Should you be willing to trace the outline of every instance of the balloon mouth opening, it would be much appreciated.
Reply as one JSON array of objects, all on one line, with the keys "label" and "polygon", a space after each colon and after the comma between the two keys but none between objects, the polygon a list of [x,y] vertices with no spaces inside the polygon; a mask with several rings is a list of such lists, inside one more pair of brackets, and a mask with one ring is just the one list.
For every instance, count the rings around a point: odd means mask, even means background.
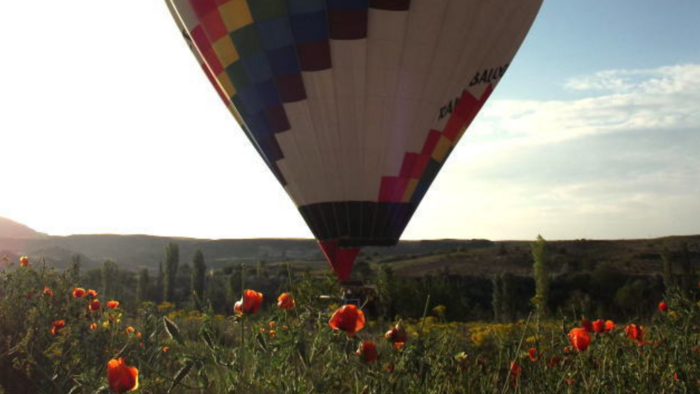
[{"label": "balloon mouth opening", "polygon": [[338,279],[341,283],[346,282],[349,280],[353,265],[361,249],[360,247],[341,247],[336,239],[331,241],[318,241],[319,246],[328,262],[335,273]]}]

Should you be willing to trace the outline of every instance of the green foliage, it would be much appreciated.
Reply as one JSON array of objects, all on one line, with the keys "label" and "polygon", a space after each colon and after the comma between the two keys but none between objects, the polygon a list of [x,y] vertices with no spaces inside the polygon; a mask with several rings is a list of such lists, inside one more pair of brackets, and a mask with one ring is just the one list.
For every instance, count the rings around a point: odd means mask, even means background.
[{"label": "green foliage", "polygon": [[110,260],[106,260],[103,264],[101,274],[102,272],[102,287],[101,287],[103,295],[110,298],[117,298],[118,294],[117,293],[118,290],[116,285],[119,274],[119,267],[115,262]]},{"label": "green foliage", "polygon": [[137,283],[137,301],[142,302],[148,300],[149,290],[149,273],[148,269],[144,268],[139,271]]},{"label": "green foliage", "polygon": [[504,305],[505,301],[504,297],[505,297],[503,285],[503,279],[502,275],[496,275],[493,279],[493,295],[492,299],[493,315],[495,322],[502,322],[505,320],[503,314]]},{"label": "green foliage", "polygon": [[531,243],[531,247],[533,259],[533,275],[536,286],[536,290],[535,297],[531,300],[540,315],[547,315],[547,306],[549,298],[549,272],[546,259],[546,240],[540,235],[538,235],[537,242]]},{"label": "green foliage", "polygon": [[194,295],[198,298],[204,297],[205,292],[205,285],[206,265],[204,260],[204,256],[201,250],[197,250],[193,256],[193,265],[191,285],[191,290]]},{"label": "green foliage", "polygon": [[163,300],[166,302],[173,302],[175,299],[175,289],[177,276],[179,265],[179,245],[173,242],[171,242],[166,245],[166,257],[164,271],[164,287]]},{"label": "green foliage", "polygon": [[[323,294],[333,294],[340,290],[333,278],[304,275],[297,281],[289,284],[297,302],[294,311],[282,311],[268,304],[258,314],[247,316],[218,315],[205,306],[201,311],[175,309],[173,305],[144,303],[138,308],[103,309],[87,312],[88,298],[76,299],[70,294],[76,284],[73,271],[58,272],[50,268],[11,267],[0,272],[0,385],[7,393],[107,393],[106,363],[116,356],[139,368],[140,393],[361,393],[365,394],[414,393],[604,393],[621,394],[692,393],[697,391],[698,361],[700,305],[680,293],[666,300],[671,310],[636,324],[644,325],[645,337],[639,342],[626,337],[622,321],[612,333],[591,335],[592,343],[584,352],[565,352],[569,343],[566,333],[579,324],[578,318],[540,321],[520,320],[511,324],[447,323],[450,307],[429,297],[439,318],[424,315],[424,300],[410,299],[391,294],[392,299],[410,303],[420,317],[402,319],[409,339],[399,351],[381,337],[395,322],[381,322],[368,315],[366,327],[353,338],[330,329],[328,322],[338,300],[318,298]],[[654,283],[639,279],[619,288],[625,303],[637,297],[648,298]],[[376,341],[379,360],[367,365],[354,353],[363,340]],[[440,289],[452,289],[449,275],[416,282],[443,298]],[[387,269],[378,273],[380,283],[397,285],[401,290],[409,290],[408,281],[399,280]],[[515,278],[502,280],[513,284],[511,296],[517,298],[524,285]],[[50,331],[52,321],[65,320],[66,325],[56,336]],[[537,350],[536,361],[529,360],[527,350],[531,347]],[[512,361],[521,367],[517,377],[510,373]],[[617,275],[600,269],[596,277],[603,278]],[[258,274],[246,278],[246,288],[258,279]],[[276,292],[267,292],[266,299],[276,299]],[[54,295],[42,292],[48,286]]]}]

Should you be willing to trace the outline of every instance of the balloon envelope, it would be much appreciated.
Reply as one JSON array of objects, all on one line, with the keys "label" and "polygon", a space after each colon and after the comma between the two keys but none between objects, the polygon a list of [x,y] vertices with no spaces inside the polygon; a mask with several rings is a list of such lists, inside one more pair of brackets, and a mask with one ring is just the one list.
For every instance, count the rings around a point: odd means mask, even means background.
[{"label": "balloon envelope", "polygon": [[256,149],[297,206],[340,280],[348,279],[354,261],[362,246],[386,246],[395,245],[442,166],[508,68],[535,18],[543,0],[166,0],[181,30],[207,76]]}]

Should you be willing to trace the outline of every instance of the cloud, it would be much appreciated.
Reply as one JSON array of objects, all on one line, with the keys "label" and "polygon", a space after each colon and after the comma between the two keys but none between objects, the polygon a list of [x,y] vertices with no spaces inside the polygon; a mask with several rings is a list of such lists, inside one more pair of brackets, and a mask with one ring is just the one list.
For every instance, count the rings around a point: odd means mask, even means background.
[{"label": "cloud", "polygon": [[688,64],[645,70],[611,70],[571,79],[565,85],[571,91],[588,93],[588,97],[566,100],[537,101],[515,100],[501,100],[490,103],[484,110],[468,135],[475,140],[469,143],[472,152],[519,148],[546,144],[559,143],[587,136],[623,132],[653,130],[659,132],[679,128],[700,129],[700,64]]},{"label": "cloud", "polygon": [[[446,236],[460,232],[467,237],[487,237],[497,239],[534,238],[539,232],[551,238],[618,238],[700,233],[700,63],[645,70],[610,70],[569,80],[565,87],[574,93],[572,99],[543,101],[501,100],[489,103],[455,152],[417,215],[416,227]],[[443,206],[458,207],[447,212]]]}]

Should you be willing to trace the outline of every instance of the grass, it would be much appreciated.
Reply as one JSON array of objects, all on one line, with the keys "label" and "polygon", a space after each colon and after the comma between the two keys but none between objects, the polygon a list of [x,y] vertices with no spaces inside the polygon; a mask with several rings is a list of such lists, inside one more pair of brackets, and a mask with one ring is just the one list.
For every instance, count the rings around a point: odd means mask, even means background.
[{"label": "grass", "polygon": [[[105,308],[108,299],[98,295],[102,305],[98,311],[88,311],[89,297],[75,298],[71,292],[80,285],[80,277],[71,270],[61,272],[31,265],[24,267],[12,266],[0,274],[0,393],[109,393],[106,365],[109,360],[120,357],[139,369],[140,392],[145,393],[580,393],[692,393],[700,391],[700,304],[680,295],[668,296],[669,312],[658,312],[652,320],[644,322],[644,337],[640,340],[630,339],[624,328],[629,322],[617,322],[617,328],[607,333],[590,333],[591,345],[581,352],[573,348],[566,333],[582,324],[578,318],[531,318],[507,324],[484,322],[445,322],[445,309],[417,299],[414,306],[424,311],[423,318],[402,321],[409,336],[405,346],[396,349],[383,336],[397,321],[378,321],[368,317],[365,327],[354,336],[330,328],[328,322],[338,305],[329,300],[298,302],[292,311],[270,308],[248,316],[217,315],[208,310],[182,310],[171,304],[155,305],[148,302],[133,310]],[[379,358],[370,364],[355,353],[363,341],[376,342]],[[55,335],[51,333],[52,322],[63,319],[66,325]],[[531,359],[529,349],[535,349],[536,357]],[[276,298],[276,293],[264,297]]]}]

